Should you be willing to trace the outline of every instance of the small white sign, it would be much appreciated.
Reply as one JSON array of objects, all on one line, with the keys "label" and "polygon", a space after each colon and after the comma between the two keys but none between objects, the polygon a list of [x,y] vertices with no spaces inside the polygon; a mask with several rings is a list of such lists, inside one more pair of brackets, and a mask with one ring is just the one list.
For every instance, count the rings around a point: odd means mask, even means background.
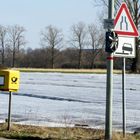
[{"label": "small white sign", "polygon": [[118,48],[117,49],[114,53],[114,56],[117,57],[124,57],[131,58],[135,58],[135,38],[133,37],[127,37],[119,36]]},{"label": "small white sign", "polygon": [[114,27],[114,19],[104,19],[104,29],[113,29]]},{"label": "small white sign", "polygon": [[0,86],[3,86],[4,84],[4,76],[0,76]]}]

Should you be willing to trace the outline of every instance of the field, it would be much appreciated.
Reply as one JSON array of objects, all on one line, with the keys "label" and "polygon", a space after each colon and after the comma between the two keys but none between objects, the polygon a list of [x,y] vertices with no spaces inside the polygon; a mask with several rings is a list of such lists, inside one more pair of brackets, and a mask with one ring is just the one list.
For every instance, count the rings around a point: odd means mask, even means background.
[{"label": "field", "polygon": [[[45,70],[29,69],[27,70],[21,69],[20,86],[18,93],[13,93],[12,104],[12,121],[13,125],[10,131],[6,131],[6,124],[0,124],[0,136],[10,138],[20,139],[24,139],[49,140],[103,140],[104,138],[105,111],[106,81],[106,70],[101,70],[97,75],[96,71],[78,70],[63,71],[59,69],[54,71],[49,69]],[[127,86],[126,90],[127,96],[127,132],[132,132],[127,134],[127,136],[124,140],[140,140],[140,135],[138,134],[134,135],[133,133],[138,130],[139,130],[140,122],[139,118],[140,114],[140,104],[139,100],[140,96],[139,92],[140,90],[140,75],[134,74],[126,74],[126,82]],[[121,103],[122,99],[121,86],[121,74],[114,74],[114,86],[113,109],[113,130],[115,133],[113,133],[113,140],[123,140],[122,133],[117,133],[122,131],[122,126]],[[0,121],[4,122],[7,117],[8,99],[8,94],[4,93],[0,93]],[[77,125],[87,125],[87,128],[75,127]],[[117,73],[121,73],[118,70]]]},{"label": "field", "polygon": [[[18,70],[22,72],[54,72],[69,73],[91,73],[102,74],[106,73],[106,69],[47,69],[33,68],[16,68],[16,70]],[[122,72],[119,70],[114,70],[113,72],[116,74],[120,74]]]}]

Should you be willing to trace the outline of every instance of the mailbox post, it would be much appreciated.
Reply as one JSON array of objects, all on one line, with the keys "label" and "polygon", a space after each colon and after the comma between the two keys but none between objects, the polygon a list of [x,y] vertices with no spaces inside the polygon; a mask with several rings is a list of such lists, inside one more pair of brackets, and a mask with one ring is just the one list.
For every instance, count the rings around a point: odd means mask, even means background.
[{"label": "mailbox post", "polygon": [[0,91],[9,91],[9,101],[8,116],[8,125],[7,130],[10,130],[11,124],[11,106],[12,96],[12,92],[14,92],[18,91],[19,87],[19,79],[20,75],[19,71],[7,69],[0,69]]},{"label": "mailbox post", "polygon": [[11,126],[11,113],[12,101],[11,103],[12,99],[12,92],[10,90],[9,95],[9,102],[8,115],[8,123],[7,130],[10,130]]}]

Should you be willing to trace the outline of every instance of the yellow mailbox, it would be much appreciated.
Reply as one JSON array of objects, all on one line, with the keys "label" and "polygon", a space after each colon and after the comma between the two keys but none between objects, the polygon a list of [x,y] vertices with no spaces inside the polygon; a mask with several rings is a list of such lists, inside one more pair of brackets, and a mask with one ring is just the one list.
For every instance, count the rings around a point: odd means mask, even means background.
[{"label": "yellow mailbox", "polygon": [[6,69],[0,69],[0,90],[3,91],[12,91],[10,92],[14,91],[14,92],[18,90],[19,88],[19,78],[20,76],[19,71]]}]

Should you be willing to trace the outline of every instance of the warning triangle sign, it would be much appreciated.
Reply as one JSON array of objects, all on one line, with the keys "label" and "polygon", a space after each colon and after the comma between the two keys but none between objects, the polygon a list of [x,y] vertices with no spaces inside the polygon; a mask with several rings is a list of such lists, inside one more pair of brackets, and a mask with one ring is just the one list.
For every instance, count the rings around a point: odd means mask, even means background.
[{"label": "warning triangle sign", "polygon": [[139,34],[138,31],[135,25],[128,9],[126,3],[122,3],[122,4],[118,12],[114,21],[115,28],[114,29],[114,30],[118,35],[123,36],[132,36],[136,37],[140,35]]}]

